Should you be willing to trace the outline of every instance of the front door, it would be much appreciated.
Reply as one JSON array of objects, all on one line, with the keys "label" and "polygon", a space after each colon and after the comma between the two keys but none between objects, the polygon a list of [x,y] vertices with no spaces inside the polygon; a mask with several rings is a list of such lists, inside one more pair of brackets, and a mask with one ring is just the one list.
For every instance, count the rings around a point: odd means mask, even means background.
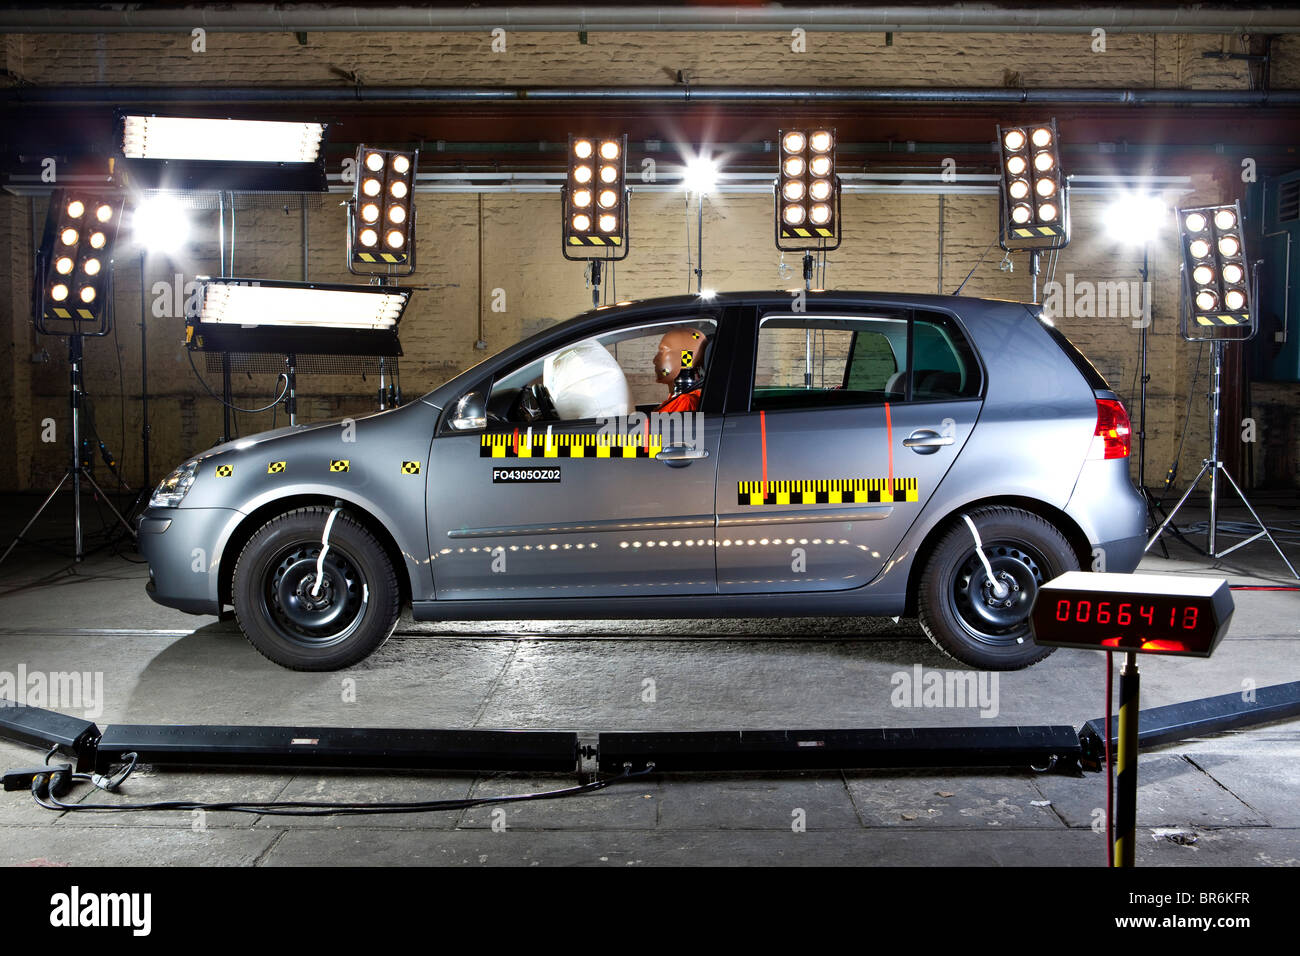
[{"label": "front door", "polygon": [[970,434],[981,409],[979,366],[952,317],[929,312],[853,310],[827,314],[773,312],[760,316],[747,407],[726,415],[718,480],[718,580],[720,593],[838,590],[860,587],[876,576],[946,474]]},{"label": "front door", "polygon": [[679,345],[685,329],[691,357],[677,356],[700,382],[700,398],[708,400],[726,384],[712,382],[709,370],[720,365],[707,350],[717,333],[717,315],[692,315],[630,327],[565,345],[496,376],[487,398],[488,422],[480,431],[440,434],[432,444],[428,512],[435,592],[440,600],[715,594],[713,485],[721,435],[720,417],[691,412],[656,414],[670,387],[656,377],[655,356],[666,333]]}]

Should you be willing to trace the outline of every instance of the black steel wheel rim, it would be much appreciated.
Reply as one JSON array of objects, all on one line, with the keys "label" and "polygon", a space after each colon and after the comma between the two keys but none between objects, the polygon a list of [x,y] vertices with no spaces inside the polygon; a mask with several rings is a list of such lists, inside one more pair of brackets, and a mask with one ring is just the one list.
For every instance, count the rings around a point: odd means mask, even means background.
[{"label": "black steel wheel rim", "polygon": [[983,549],[997,581],[1005,586],[1006,594],[997,593],[976,550],[972,547],[959,562],[948,595],[951,609],[968,635],[983,644],[1000,647],[1022,644],[1029,636],[1028,618],[1038,590],[1047,578],[1047,564],[1041,552],[1022,541],[996,541],[985,544]]},{"label": "black steel wheel rim", "polygon": [[[321,562],[322,545],[319,541],[295,543],[281,548],[267,565],[260,596],[263,615],[279,636],[296,645],[313,648],[324,648],[343,642],[356,631],[363,619],[369,596],[368,585],[357,561],[344,549],[331,542]],[[318,563],[320,567],[320,588],[316,587]]]}]

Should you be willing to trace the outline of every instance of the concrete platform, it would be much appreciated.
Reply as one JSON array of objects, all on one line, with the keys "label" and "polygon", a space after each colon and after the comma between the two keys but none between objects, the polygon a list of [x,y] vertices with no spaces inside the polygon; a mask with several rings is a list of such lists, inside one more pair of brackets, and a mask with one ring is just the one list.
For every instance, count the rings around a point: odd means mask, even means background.
[{"label": "concrete platform", "polygon": [[[0,672],[87,672],[102,683],[102,699],[81,701],[95,721],[572,729],[581,730],[1079,724],[1104,710],[1103,655],[1062,650],[1028,671],[999,675],[983,707],[896,707],[899,682],[921,671],[953,669],[909,620],[849,619],[456,623],[401,622],[394,638],[365,663],[339,674],[302,674],[280,669],[253,651],[233,624],[162,610],[144,596],[145,567],[105,551],[76,566],[27,545],[0,569]],[[572,799],[409,816],[294,818],[217,813],[57,814],[37,808],[25,794],[0,794],[0,863],[263,865],[464,865],[651,864],[1104,865],[1104,778],[1009,772],[662,775]],[[1138,862],[1147,865],[1298,865],[1300,859],[1300,720],[1177,744],[1142,757]],[[568,777],[195,772],[136,774],[120,796],[96,794],[93,801],[329,799],[457,799],[568,786]],[[1300,594],[1238,591],[1234,627],[1213,660],[1144,660],[1144,705],[1151,706],[1300,679]],[[1171,559],[1148,558],[1143,571],[1219,575],[1241,584],[1287,584],[1290,578],[1272,550],[1259,542],[1216,564],[1174,542]],[[39,763],[37,752],[0,743],[0,766]],[[25,498],[4,509],[5,545],[29,506]],[[61,513],[35,535],[53,540],[60,531]],[[1269,510],[1277,522],[1294,520],[1294,507]]]}]

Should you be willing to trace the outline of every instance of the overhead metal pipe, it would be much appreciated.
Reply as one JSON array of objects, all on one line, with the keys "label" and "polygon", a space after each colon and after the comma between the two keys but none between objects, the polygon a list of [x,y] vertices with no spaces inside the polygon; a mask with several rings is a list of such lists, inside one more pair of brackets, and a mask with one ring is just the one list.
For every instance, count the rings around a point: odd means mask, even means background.
[{"label": "overhead metal pipe", "polygon": [[513,103],[627,102],[672,104],[737,102],[864,103],[889,104],[1106,105],[1291,106],[1300,104],[1300,89],[1266,90],[1229,90],[1074,88],[785,87],[682,86],[574,87],[466,87],[376,86],[300,87],[138,86],[17,86],[0,91],[0,104],[9,106],[38,105],[243,104],[296,104],[337,102],[459,104],[470,102]]},{"label": "overhead metal pipe", "polygon": [[531,6],[461,7],[232,4],[220,6],[159,7],[130,3],[87,9],[86,5],[0,9],[0,32],[102,33],[117,32],[189,32],[197,27],[224,32],[383,31],[486,32],[496,28],[522,32],[566,32],[757,31],[801,29],[822,32],[994,32],[1089,33],[1098,27],[1113,33],[1185,33],[1244,34],[1300,32],[1300,11],[1263,5],[1248,7],[1161,6],[1157,7],[1015,6],[990,3],[906,6],[834,7],[765,5],[753,6]]}]

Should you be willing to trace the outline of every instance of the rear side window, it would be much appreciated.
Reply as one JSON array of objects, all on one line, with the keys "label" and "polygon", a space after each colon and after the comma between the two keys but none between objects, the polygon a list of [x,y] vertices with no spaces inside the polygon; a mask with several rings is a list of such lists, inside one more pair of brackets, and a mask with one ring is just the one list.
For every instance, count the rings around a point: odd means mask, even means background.
[{"label": "rear side window", "polygon": [[765,317],[760,324],[751,409],[762,410],[880,404],[904,399],[907,347],[907,319],[893,316],[847,316],[779,315]]},{"label": "rear side window", "polygon": [[979,396],[981,383],[978,361],[954,320],[943,314],[917,311],[910,319],[907,313],[851,316],[807,315],[768,315],[759,326],[754,387],[750,407],[754,410],[765,410],[948,400]]},{"label": "rear side window", "polygon": [[1056,327],[1038,315],[1039,322],[1053,340],[1067,356],[1085,379],[1092,389],[1110,391],[1111,387],[1107,381],[1080,350]]}]

